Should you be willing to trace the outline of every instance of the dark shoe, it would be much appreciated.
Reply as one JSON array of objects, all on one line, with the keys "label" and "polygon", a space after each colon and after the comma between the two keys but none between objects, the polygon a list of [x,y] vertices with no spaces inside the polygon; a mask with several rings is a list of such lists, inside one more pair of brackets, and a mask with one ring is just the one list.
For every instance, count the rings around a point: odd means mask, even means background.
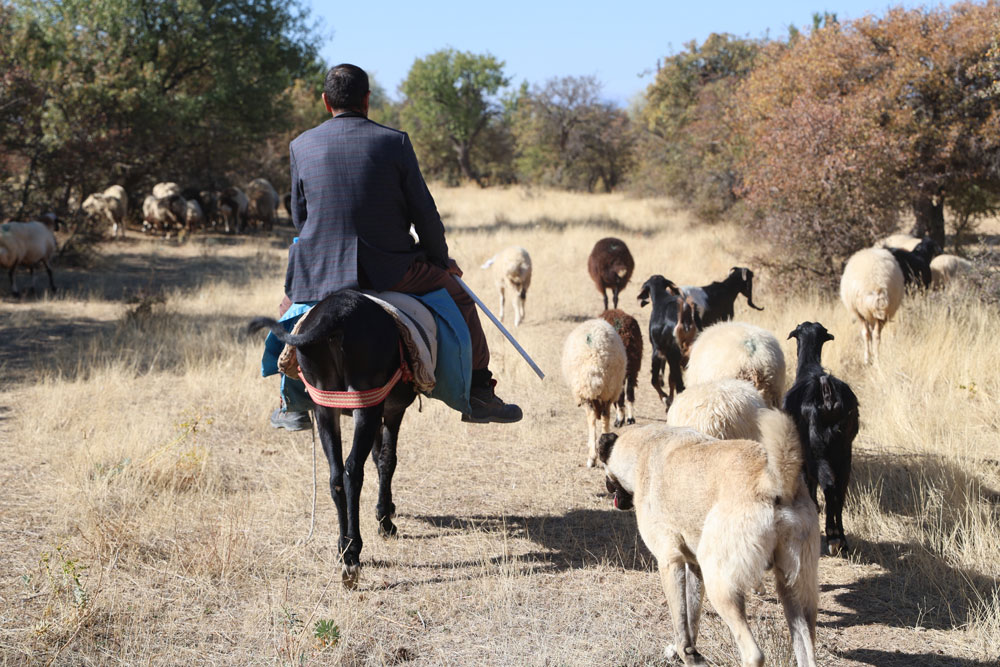
[{"label": "dark shoe", "polygon": [[311,420],[308,412],[292,412],[286,411],[282,408],[278,408],[270,415],[270,423],[273,428],[283,428],[290,431],[296,431],[311,429]]},{"label": "dark shoe", "polygon": [[512,423],[520,421],[523,416],[522,410],[517,405],[504,403],[493,391],[493,386],[487,387],[473,387],[470,393],[470,399],[471,413],[462,415],[462,421],[472,423]]}]

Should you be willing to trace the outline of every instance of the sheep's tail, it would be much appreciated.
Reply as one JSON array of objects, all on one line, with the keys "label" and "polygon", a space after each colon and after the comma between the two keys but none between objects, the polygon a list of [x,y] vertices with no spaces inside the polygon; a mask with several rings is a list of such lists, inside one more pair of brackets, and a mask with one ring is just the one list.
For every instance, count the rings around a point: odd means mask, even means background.
[{"label": "sheep's tail", "polygon": [[483,264],[481,266],[482,270],[490,267],[495,261],[496,260],[496,256],[494,256],[489,259]]},{"label": "sheep's tail", "polygon": [[295,347],[312,344],[335,337],[341,328],[341,323],[335,318],[323,317],[313,326],[299,334],[292,334],[286,331],[278,321],[267,317],[256,317],[248,324],[248,332],[253,333],[264,328],[269,329],[281,342]]},{"label": "sheep's tail", "polygon": [[862,305],[875,319],[882,320],[886,320],[889,306],[889,299],[887,290],[883,287],[878,287],[866,293],[862,298]]},{"label": "sheep's tail", "polygon": [[767,461],[766,473],[770,495],[776,496],[780,504],[786,505],[791,503],[797,493],[803,466],[803,455],[801,442],[795,425],[789,416],[776,409],[763,409],[758,411],[758,419],[761,436],[760,441],[766,453]]}]

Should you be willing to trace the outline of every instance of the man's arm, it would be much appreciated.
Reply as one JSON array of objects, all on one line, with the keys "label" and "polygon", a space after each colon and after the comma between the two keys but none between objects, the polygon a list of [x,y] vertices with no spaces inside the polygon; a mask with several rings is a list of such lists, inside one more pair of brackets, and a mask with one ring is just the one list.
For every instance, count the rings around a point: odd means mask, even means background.
[{"label": "man's arm", "polygon": [[402,186],[412,223],[420,240],[420,245],[427,254],[430,261],[444,268],[448,268],[448,248],[445,238],[443,224],[433,199],[422,176],[409,136],[403,133],[403,163]]},{"label": "man's arm", "polygon": [[303,183],[299,177],[295,155],[290,145],[289,151],[290,155],[291,187],[291,216],[293,224],[297,231],[301,231],[303,225],[307,216],[307,209]]}]

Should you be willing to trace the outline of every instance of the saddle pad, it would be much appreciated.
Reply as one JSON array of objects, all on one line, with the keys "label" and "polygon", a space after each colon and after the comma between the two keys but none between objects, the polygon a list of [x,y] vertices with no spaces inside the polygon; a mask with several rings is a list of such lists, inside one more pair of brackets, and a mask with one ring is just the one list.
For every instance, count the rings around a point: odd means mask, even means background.
[{"label": "saddle pad", "polygon": [[413,375],[413,383],[417,390],[429,394],[436,386],[435,373],[437,362],[437,325],[433,313],[417,299],[407,294],[396,292],[375,292],[364,290],[362,294],[379,305],[395,319],[410,360],[410,369]]}]

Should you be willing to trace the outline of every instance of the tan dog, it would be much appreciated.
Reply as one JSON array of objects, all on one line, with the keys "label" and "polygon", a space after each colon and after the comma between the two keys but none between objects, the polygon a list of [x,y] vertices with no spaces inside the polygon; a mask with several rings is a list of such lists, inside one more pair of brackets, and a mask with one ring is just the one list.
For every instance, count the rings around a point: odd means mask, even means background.
[{"label": "tan dog", "polygon": [[607,486],[618,509],[635,507],[639,533],[657,560],[673,620],[675,644],[667,649],[690,666],[707,664],[695,648],[704,587],[709,600],[734,634],[744,667],[763,665],[764,659],[745,617],[745,593],[760,580],[765,570],[774,567],[777,592],[783,605],[799,667],[815,666],[814,645],[818,598],[817,572],[820,544],[817,512],[802,476],[802,448],[793,422],[778,410],[760,410],[761,443],[745,440],[716,440],[691,429],[656,425],[601,435],[599,455],[605,466]]}]

